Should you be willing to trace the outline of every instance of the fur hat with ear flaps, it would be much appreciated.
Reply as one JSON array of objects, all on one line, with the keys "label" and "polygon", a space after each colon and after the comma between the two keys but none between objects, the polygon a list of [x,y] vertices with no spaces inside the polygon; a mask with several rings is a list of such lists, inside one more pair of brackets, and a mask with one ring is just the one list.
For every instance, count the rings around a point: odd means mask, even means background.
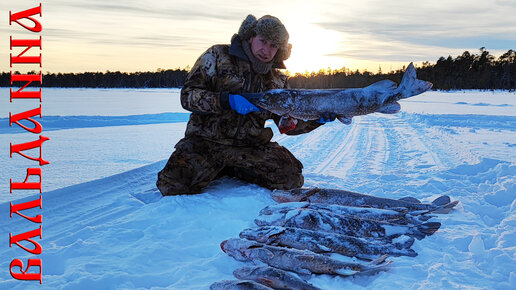
[{"label": "fur hat with ear flaps", "polygon": [[275,62],[282,62],[290,57],[292,45],[288,43],[289,35],[285,27],[279,19],[273,16],[266,15],[257,20],[254,15],[249,14],[242,23],[239,29],[238,34],[242,40],[246,41],[259,34],[263,36],[270,41],[279,46],[278,51],[275,57]]}]

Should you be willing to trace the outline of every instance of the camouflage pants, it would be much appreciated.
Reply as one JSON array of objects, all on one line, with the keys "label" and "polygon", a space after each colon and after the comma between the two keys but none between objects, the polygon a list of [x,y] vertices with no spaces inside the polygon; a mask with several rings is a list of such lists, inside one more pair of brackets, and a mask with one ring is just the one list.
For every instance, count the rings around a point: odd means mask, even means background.
[{"label": "camouflage pants", "polygon": [[288,189],[302,187],[304,180],[302,174],[302,164],[285,148],[274,142],[254,147],[241,147],[218,144],[198,137],[186,137],[177,144],[165,167],[158,174],[157,186],[163,195],[192,194],[200,193],[212,180],[224,176],[231,176],[271,189]]}]

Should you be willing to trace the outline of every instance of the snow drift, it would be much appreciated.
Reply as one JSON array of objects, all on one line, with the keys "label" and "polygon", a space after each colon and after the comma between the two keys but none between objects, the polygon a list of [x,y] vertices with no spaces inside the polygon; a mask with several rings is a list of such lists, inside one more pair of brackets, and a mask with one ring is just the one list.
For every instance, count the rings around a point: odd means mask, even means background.
[{"label": "snow drift", "polygon": [[[516,150],[515,93],[463,92],[450,93],[430,92],[402,103],[402,113],[390,116],[374,114],[357,118],[350,127],[334,122],[305,135],[290,137],[277,134],[275,140],[293,152],[304,163],[305,185],[345,189],[391,198],[410,195],[428,203],[443,193],[461,202],[452,213],[438,217],[443,226],[435,234],[413,244],[417,257],[391,257],[393,262],[389,271],[370,276],[348,278],[314,275],[308,282],[324,289],[403,288],[476,288],[507,289],[516,287]],[[254,226],[253,221],[263,207],[274,204],[269,190],[228,178],[216,181],[200,195],[162,197],[154,186],[157,172],[163,167],[175,144],[183,135],[185,123],[180,119],[167,123],[138,125],[134,116],[122,125],[109,127],[76,125],[47,132],[54,145],[46,147],[51,164],[46,168],[49,181],[43,192],[43,235],[42,242],[43,284],[17,281],[9,276],[9,262],[15,258],[27,259],[29,255],[17,246],[9,247],[7,242],[0,249],[0,289],[150,289],[206,289],[214,282],[233,278],[232,271],[246,264],[233,260],[220,250],[219,242],[237,236],[242,229]],[[117,107],[110,116],[127,116],[140,114],[185,113],[176,105],[169,106],[169,99],[177,98],[178,90],[115,90],[111,98],[122,100],[124,94],[139,95],[160,106],[159,110],[138,112]],[[32,225],[18,215],[8,218],[9,202],[23,202],[8,193],[8,181],[2,187],[0,227],[4,238]],[[0,159],[3,165],[0,175],[5,182],[18,169],[15,160],[3,154]],[[85,94],[84,90],[55,90],[57,99],[68,95]],[[96,116],[95,107],[81,106],[81,116]],[[98,95],[110,96],[110,92],[103,90],[85,90],[93,98]],[[61,103],[62,116],[78,116],[77,112],[67,113],[65,103],[55,101],[57,107]],[[1,131],[0,141],[4,144],[14,136],[8,131]],[[59,108],[48,108],[56,113]],[[57,147],[71,149],[58,151]]]}]

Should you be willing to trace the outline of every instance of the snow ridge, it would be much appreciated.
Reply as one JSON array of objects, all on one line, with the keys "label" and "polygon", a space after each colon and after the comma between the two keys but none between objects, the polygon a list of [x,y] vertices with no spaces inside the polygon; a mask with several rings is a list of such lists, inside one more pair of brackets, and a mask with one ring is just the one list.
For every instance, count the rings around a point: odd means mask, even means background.
[{"label": "snow ridge", "polygon": [[[345,189],[390,198],[411,196],[428,203],[443,194],[461,202],[450,214],[440,216],[441,228],[433,235],[413,244],[413,249],[418,253],[417,257],[394,257],[391,269],[373,276],[347,278],[313,275],[309,282],[323,289],[356,289],[371,288],[392,289],[441,288],[516,289],[516,149],[516,128],[514,116],[489,110],[490,114],[470,115],[475,109],[506,110],[508,106],[472,106],[460,104],[462,112],[444,116],[444,112],[430,110],[434,104],[442,110],[449,104],[460,102],[514,105],[514,94],[500,93],[447,93],[442,100],[433,100],[442,93],[431,92],[420,97],[428,102],[403,103],[401,108],[422,106],[419,111],[390,115],[373,114],[356,118],[349,127],[334,121],[308,134],[297,136],[279,135],[274,124],[275,140],[290,150],[304,165],[305,185]],[[49,168],[49,188],[44,188],[42,209],[37,211],[43,214],[43,285],[20,282],[11,278],[8,271],[0,271],[0,289],[206,289],[215,281],[234,279],[232,271],[245,265],[229,257],[220,250],[220,242],[235,236],[243,229],[254,226],[253,220],[264,207],[275,204],[267,189],[226,178],[214,182],[201,195],[162,197],[155,187],[156,174],[163,167],[175,144],[184,134],[185,122],[136,125],[136,119],[124,126],[78,128],[50,131],[53,144],[43,148],[52,163]],[[0,235],[18,234],[31,223],[17,215],[8,217],[9,202],[17,203],[24,202],[4,193],[0,205]],[[8,247],[6,242],[0,249],[0,268],[8,270],[10,261],[15,258],[26,260],[29,256],[17,246]],[[0,172],[2,180],[7,180],[19,169],[12,166],[8,154],[2,154],[0,163],[5,164]],[[128,92],[120,91],[114,104],[121,104]],[[5,145],[13,137],[0,133],[0,141]],[[159,119],[164,112],[148,112]],[[83,92],[94,98],[95,89]],[[141,95],[147,92],[135,90],[132,95]],[[65,116],[55,122],[62,124]],[[133,115],[132,111],[118,116]],[[162,92],[150,91],[151,96]]]}]

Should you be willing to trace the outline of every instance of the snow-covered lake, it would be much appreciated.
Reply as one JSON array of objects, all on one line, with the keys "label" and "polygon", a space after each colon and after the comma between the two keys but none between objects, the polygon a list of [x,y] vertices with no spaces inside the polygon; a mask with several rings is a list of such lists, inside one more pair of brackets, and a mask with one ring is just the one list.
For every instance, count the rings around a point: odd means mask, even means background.
[{"label": "snow-covered lake", "polygon": [[[161,198],[155,187],[157,172],[162,169],[175,144],[184,134],[188,113],[181,108],[178,89],[57,89],[43,88],[43,135],[52,138],[43,144],[43,157],[51,163],[43,167],[43,209],[35,212],[43,214],[43,253],[39,256],[43,261],[43,283],[15,281],[9,274],[9,263],[16,258],[35,258],[16,246],[9,247],[7,241],[0,249],[0,289],[150,289],[206,289],[214,282],[232,278],[232,271],[244,264],[229,257],[220,250],[219,243],[250,227],[261,208],[275,203],[266,189],[229,179],[215,182],[200,195]],[[461,202],[452,213],[437,218],[443,224],[437,233],[413,244],[418,257],[392,257],[393,263],[388,271],[371,276],[344,277],[314,276],[308,281],[324,289],[446,289],[451,288],[516,289],[516,93],[502,92],[460,91],[456,92],[430,92],[401,102],[403,112],[393,115],[374,114],[355,118],[349,127],[338,122],[327,124],[308,134],[292,137],[279,134],[274,124],[269,125],[275,130],[275,140],[287,148],[304,163],[305,185],[345,189],[390,198],[412,196],[427,202],[444,193]],[[0,154],[0,213],[1,235],[18,234],[36,226],[17,215],[9,218],[9,203],[35,192],[9,192],[9,179],[23,181],[26,168],[36,164],[18,155],[9,156],[9,143],[33,141],[35,136],[8,125],[9,112],[16,113],[39,106],[39,102],[29,101],[9,103],[9,89],[0,93],[0,141],[6,154]]]}]

